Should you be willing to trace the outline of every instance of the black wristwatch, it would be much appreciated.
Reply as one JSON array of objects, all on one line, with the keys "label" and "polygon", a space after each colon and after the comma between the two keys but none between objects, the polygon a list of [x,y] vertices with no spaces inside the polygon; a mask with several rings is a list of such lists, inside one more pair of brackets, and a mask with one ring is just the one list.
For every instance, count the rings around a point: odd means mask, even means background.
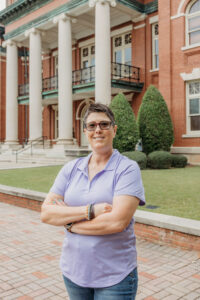
[{"label": "black wristwatch", "polygon": [[69,223],[65,225],[64,226],[68,232],[71,232],[71,230],[73,223]]}]

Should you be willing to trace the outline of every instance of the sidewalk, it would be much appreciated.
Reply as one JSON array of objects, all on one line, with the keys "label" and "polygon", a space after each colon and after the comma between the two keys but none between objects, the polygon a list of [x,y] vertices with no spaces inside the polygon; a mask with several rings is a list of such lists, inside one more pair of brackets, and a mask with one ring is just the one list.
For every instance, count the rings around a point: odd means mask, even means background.
[{"label": "sidewalk", "polygon": [[[2,203],[0,203],[0,300],[7,300],[15,299],[20,300],[26,300],[33,299],[37,300],[48,299],[46,300],[68,299],[62,279],[59,267],[59,259],[64,232],[62,228],[40,223],[39,213],[34,211]],[[174,300],[178,299],[185,300],[200,300],[200,253],[172,248],[165,246],[161,246],[138,239],[137,246],[138,251],[139,273],[139,288],[136,300]]]}]

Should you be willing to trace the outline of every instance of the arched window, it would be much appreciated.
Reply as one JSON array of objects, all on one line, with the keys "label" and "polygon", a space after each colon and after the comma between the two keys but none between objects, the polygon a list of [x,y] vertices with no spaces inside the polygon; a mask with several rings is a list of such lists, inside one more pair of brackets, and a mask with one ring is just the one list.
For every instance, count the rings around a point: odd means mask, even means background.
[{"label": "arched window", "polygon": [[191,1],[191,2],[188,8],[186,16],[187,16],[187,45],[191,45],[195,44],[200,43],[200,0],[196,0],[198,1]]}]

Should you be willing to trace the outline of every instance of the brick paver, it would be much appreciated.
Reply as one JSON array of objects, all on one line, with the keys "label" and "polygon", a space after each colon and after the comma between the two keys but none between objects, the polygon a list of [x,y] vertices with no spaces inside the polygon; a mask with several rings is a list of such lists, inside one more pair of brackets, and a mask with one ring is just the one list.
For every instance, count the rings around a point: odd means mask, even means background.
[{"label": "brick paver", "polygon": [[[56,227],[41,223],[39,213],[31,210],[0,203],[0,300],[7,300],[15,299],[20,300],[33,299],[37,300],[48,299],[68,299],[59,267],[59,260],[64,232],[61,227]],[[200,253],[192,252],[155,244],[139,239],[137,241],[138,256],[139,284],[136,300],[174,300],[178,299],[185,300],[200,300]]]}]

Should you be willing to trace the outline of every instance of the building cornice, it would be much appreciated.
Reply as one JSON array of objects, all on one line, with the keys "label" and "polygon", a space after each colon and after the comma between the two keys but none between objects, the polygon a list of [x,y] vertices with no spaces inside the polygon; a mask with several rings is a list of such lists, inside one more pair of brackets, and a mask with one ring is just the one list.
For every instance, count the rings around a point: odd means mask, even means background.
[{"label": "building cornice", "polygon": [[154,12],[158,10],[158,0],[154,0],[150,2],[147,4],[143,4],[136,0],[118,0],[116,1],[132,9],[137,10],[137,11],[142,13],[149,14]]},{"label": "building cornice", "polygon": [[[49,21],[60,14],[64,13],[68,13],[73,9],[79,6],[86,4],[89,0],[72,0],[39,17],[35,19],[30,22],[23,25],[14,30],[11,31],[4,35],[5,40],[9,39],[14,38],[19,35],[24,33],[27,30],[33,27],[35,27],[36,28]],[[148,14],[157,11],[158,7],[158,0],[155,0],[145,5],[141,3],[136,0],[118,0],[116,1],[130,8],[131,9],[136,10],[139,12]],[[41,2],[42,3],[44,4],[53,0],[33,0],[35,5],[36,6],[32,6],[32,10],[34,9],[38,9],[37,3],[40,2],[40,6],[42,6]],[[18,15],[14,17],[14,13],[11,9],[10,14],[11,17],[12,15],[12,21],[14,21],[19,18],[19,15]],[[15,3],[16,5],[22,2],[28,1],[29,2],[28,0],[19,0],[13,4],[12,7]],[[3,18],[6,10],[3,10],[0,14],[0,18]],[[26,8],[21,8],[23,12],[23,13],[27,12]]]},{"label": "building cornice", "polygon": [[49,2],[51,2],[54,0],[18,0],[0,12],[0,23],[7,25],[20,18],[26,15],[31,12],[36,10],[43,6]]}]

